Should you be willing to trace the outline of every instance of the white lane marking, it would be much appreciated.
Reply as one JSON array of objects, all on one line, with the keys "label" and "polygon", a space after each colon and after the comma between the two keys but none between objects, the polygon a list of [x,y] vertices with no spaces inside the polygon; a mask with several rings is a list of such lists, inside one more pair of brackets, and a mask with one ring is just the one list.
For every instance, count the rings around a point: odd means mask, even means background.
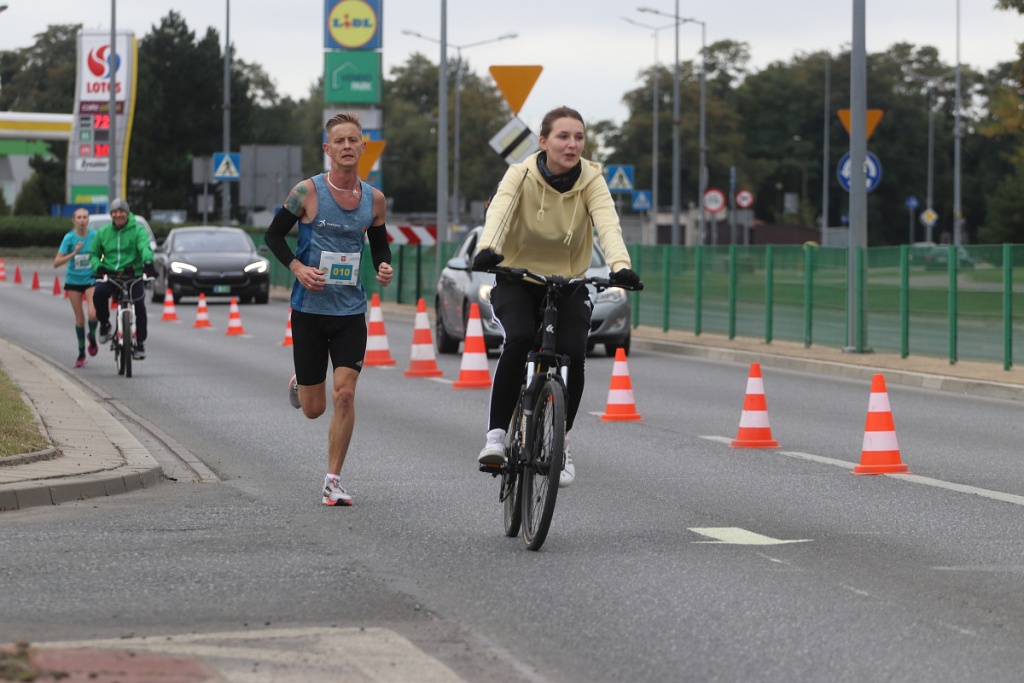
[{"label": "white lane marking", "polygon": [[[908,473],[891,473],[879,475],[903,480],[909,482],[977,496],[1024,507],[1024,496],[989,490],[967,485],[944,481],[925,476]],[[851,470],[857,465],[849,462],[797,451],[777,451],[782,455],[840,467]],[[702,436],[699,438],[722,443],[732,443],[730,438],[718,436]]]},{"label": "white lane marking", "polygon": [[786,540],[776,539],[736,527],[716,527],[712,528],[689,528],[689,530],[706,537],[717,539],[713,541],[694,541],[694,543],[747,545],[755,545],[759,546],[809,542],[812,539]]},{"label": "white lane marking", "polygon": [[[337,680],[338,671],[346,671],[351,679],[376,683],[406,683],[411,680],[426,683],[466,683],[443,663],[426,654],[403,636],[385,628],[296,628],[292,629],[275,629],[63,642],[36,642],[39,647],[81,648],[143,651],[201,658],[231,683],[262,683],[271,674],[275,683],[306,683],[311,680]],[[260,673],[253,663],[263,663],[273,670]]]},{"label": "white lane marking", "polygon": [[887,476],[919,484],[927,485],[963,493],[971,494],[1003,502],[1024,506],[1024,496],[1017,495],[983,489],[967,485],[953,483],[913,474],[888,474]]}]

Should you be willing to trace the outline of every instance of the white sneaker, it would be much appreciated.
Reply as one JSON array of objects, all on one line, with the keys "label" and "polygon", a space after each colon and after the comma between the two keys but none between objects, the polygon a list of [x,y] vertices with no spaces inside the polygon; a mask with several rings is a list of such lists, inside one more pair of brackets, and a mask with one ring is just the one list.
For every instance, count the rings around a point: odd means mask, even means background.
[{"label": "white sneaker", "polygon": [[506,430],[502,429],[492,429],[487,432],[486,439],[486,444],[478,456],[479,465],[499,467],[505,464],[506,460],[505,447],[505,442]]},{"label": "white sneaker", "polygon": [[301,408],[298,392],[298,387],[295,374],[289,381],[288,390],[288,396],[291,406],[297,409]]},{"label": "white sneaker", "polygon": [[347,506],[352,505],[352,499],[345,489],[340,486],[338,480],[332,479],[328,479],[325,483],[323,494],[323,504],[331,506]]},{"label": "white sneaker", "polygon": [[565,462],[564,467],[560,473],[559,482],[559,488],[565,488],[571,485],[575,479],[575,470],[569,448],[567,438],[564,444],[564,448]]}]

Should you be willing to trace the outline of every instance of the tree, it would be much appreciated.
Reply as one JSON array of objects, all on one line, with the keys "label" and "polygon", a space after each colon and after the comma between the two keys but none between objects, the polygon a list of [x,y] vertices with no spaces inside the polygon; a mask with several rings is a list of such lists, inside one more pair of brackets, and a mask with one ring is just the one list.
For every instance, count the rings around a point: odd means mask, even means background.
[{"label": "tree", "polygon": [[37,154],[32,157],[29,163],[34,172],[23,185],[19,194],[15,201],[13,214],[18,215],[49,215],[51,205],[63,203],[65,182],[64,171],[67,160],[54,157],[46,157]]},{"label": "tree", "polygon": [[[436,207],[437,161],[438,67],[421,54],[416,52],[403,65],[392,68],[392,78],[385,82],[383,97],[387,146],[382,161],[382,176],[394,211],[405,212],[433,211]],[[460,191],[468,201],[484,200],[504,173],[506,165],[489,147],[488,141],[503,125],[509,114],[495,85],[471,72],[464,61],[461,99],[461,152]],[[454,139],[454,91],[449,93],[449,146]],[[448,62],[450,84],[455,84],[455,59]],[[449,154],[449,162],[453,162],[454,154]]]},{"label": "tree", "polygon": [[32,46],[15,51],[0,52],[0,110],[8,111],[67,114],[73,107],[76,79],[77,32],[82,28],[80,24],[50,25],[45,32],[34,35],[35,42]]},{"label": "tree", "polygon": [[979,230],[981,241],[989,243],[1024,243],[1024,159],[1017,164],[1014,173],[1007,176],[1002,180],[995,191],[988,199],[988,211],[986,225]]}]

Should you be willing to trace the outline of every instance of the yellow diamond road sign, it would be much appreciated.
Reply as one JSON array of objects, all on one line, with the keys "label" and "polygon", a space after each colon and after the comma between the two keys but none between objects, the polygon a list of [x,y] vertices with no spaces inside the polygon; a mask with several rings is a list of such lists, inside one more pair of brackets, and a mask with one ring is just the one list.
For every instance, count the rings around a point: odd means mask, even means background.
[{"label": "yellow diamond road sign", "polygon": [[938,215],[935,211],[928,207],[920,216],[920,221],[927,226],[934,225],[938,219]]}]

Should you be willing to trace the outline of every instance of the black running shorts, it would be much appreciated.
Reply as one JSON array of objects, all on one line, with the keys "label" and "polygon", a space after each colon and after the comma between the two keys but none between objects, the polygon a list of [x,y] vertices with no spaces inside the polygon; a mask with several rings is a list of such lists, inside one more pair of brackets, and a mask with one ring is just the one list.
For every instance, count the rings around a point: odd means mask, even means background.
[{"label": "black running shorts", "polygon": [[367,340],[367,327],[365,313],[346,316],[334,316],[305,313],[293,310],[291,317],[294,365],[297,383],[304,386],[313,386],[326,381],[329,356],[334,368],[345,367],[358,371],[362,369]]}]

